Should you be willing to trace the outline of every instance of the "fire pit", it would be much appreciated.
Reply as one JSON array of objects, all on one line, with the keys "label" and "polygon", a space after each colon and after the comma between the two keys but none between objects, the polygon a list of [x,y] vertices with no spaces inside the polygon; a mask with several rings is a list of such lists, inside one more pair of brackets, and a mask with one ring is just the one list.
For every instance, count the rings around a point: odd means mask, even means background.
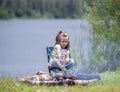
[{"label": "fire pit", "polygon": [[56,72],[56,74],[46,73],[39,71],[41,72],[37,72],[36,75],[32,76],[28,76],[18,79],[19,82],[24,83],[30,84],[33,85],[37,85],[35,84],[40,85],[44,85],[42,84],[50,86],[55,85],[66,85],[70,86],[75,85],[86,85],[90,83],[97,82],[100,80],[100,76],[98,75],[92,75],[82,74],[78,74],[75,76],[73,76],[69,75],[69,76],[61,74],[57,74]]}]

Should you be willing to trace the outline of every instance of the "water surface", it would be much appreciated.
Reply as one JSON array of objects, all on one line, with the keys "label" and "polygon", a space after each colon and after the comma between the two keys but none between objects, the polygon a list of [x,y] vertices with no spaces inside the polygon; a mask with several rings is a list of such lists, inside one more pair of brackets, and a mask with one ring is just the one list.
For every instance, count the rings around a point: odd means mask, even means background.
[{"label": "water surface", "polygon": [[68,32],[70,37],[71,47],[72,48],[74,48],[74,41],[81,35],[82,37],[82,31],[85,31],[85,29],[80,27],[81,23],[84,26],[88,26],[88,23],[84,20],[66,20],[62,19],[58,20],[41,20],[35,19],[37,20],[32,19],[34,20],[1,20],[0,23],[0,76],[6,76],[17,77],[34,74],[38,71],[41,70],[47,72],[47,64],[46,47],[49,46],[53,46],[55,42],[55,37],[59,30],[64,30]]}]

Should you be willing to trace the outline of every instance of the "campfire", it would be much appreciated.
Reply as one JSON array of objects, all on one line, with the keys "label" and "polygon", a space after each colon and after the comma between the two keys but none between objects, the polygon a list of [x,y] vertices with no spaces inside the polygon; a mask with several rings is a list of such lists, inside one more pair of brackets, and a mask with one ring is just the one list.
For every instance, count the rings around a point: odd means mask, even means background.
[{"label": "campfire", "polygon": [[22,78],[21,77],[18,81],[22,83],[28,83],[26,84],[37,85],[35,84],[40,85],[44,85],[42,84],[50,86],[55,85],[66,85],[70,86],[77,85],[86,85],[90,83],[97,82],[100,80],[100,76],[98,75],[87,75],[79,74],[75,76],[71,75],[68,75],[70,76],[60,73],[45,73],[41,71],[37,72],[34,76],[26,76]]}]

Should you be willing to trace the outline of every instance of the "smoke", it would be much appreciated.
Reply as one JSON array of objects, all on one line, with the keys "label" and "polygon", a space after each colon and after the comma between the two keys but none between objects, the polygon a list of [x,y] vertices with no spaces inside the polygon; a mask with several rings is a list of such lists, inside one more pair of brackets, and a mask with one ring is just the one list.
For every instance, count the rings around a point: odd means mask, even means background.
[{"label": "smoke", "polygon": [[76,63],[75,71],[76,75],[78,73],[85,73],[91,71],[89,70],[90,58],[92,54],[92,48],[93,38],[93,34],[90,30],[90,26],[88,22],[84,22],[86,23],[82,23],[81,22],[80,27],[82,30],[79,30],[79,32],[78,36],[75,37],[79,37],[75,39],[74,44],[74,50],[72,47],[72,56],[74,59]]},{"label": "smoke", "polygon": [[105,39],[105,38],[93,33],[91,25],[87,22],[85,23],[81,23],[80,26],[80,28],[83,30],[79,30],[79,35],[78,33],[74,42],[74,47],[72,49],[72,58],[75,60],[76,64],[75,69],[74,67],[75,74],[82,73],[94,73],[99,72],[112,71],[116,70],[116,68],[120,66],[120,47],[119,43],[111,42]]}]

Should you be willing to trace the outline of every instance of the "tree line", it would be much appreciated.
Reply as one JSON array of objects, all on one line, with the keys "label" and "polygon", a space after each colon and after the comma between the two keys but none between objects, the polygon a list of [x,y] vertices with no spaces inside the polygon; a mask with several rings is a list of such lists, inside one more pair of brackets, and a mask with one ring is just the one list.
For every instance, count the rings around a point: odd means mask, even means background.
[{"label": "tree line", "polygon": [[18,18],[22,18],[20,17],[25,18],[23,17],[28,18],[29,16],[29,18],[33,17],[38,18],[80,18],[82,11],[81,13],[82,8],[82,4],[83,0],[0,0],[0,19],[3,19],[16,18],[14,17]]}]

